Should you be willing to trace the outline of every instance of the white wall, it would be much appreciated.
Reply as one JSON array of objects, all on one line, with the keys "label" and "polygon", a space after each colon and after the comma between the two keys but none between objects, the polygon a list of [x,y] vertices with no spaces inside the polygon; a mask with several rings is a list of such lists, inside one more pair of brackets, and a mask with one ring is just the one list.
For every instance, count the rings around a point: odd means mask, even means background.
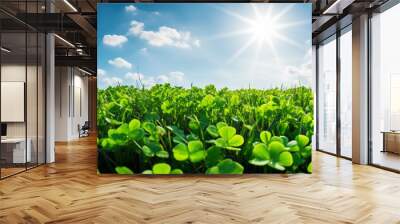
[{"label": "white wall", "polygon": [[69,67],[56,67],[56,76],[55,107],[55,124],[56,128],[55,137],[55,141],[67,141],[79,138],[78,125],[83,125],[88,119],[88,78],[81,72],[75,68]]}]

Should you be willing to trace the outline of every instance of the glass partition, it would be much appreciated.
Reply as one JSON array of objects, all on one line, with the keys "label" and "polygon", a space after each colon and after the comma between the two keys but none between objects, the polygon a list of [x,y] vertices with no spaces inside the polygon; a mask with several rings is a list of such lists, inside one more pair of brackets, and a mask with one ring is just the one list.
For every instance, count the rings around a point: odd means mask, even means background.
[{"label": "glass partition", "polygon": [[400,3],[384,12],[373,16],[371,20],[372,48],[371,99],[370,103],[371,137],[372,142],[371,159],[372,164],[400,171],[400,102],[399,98],[400,94],[400,65],[399,61],[400,43],[400,34],[397,27],[400,20]]},{"label": "glass partition", "polygon": [[318,50],[318,105],[318,149],[327,152],[336,154],[336,93],[337,95],[336,86],[336,36],[333,36],[326,41],[320,44]]},{"label": "glass partition", "polygon": [[[0,151],[0,177],[1,179],[37,166],[37,165],[45,163],[45,57],[46,59],[45,47],[46,41],[43,33],[13,17],[13,15],[0,12],[0,45],[1,49],[0,66],[0,88],[1,92],[0,103],[1,138]],[[2,1],[0,7],[5,7],[21,14],[26,12],[31,13],[38,13],[43,11],[43,1],[20,1],[16,4]]]},{"label": "glass partition", "polygon": [[26,112],[25,108],[26,90],[26,78],[27,70],[26,61],[27,57],[26,46],[26,32],[2,32],[1,37],[2,54],[1,61],[1,104],[0,108],[1,112],[2,136],[1,143],[2,171],[1,169],[2,178],[26,170],[26,162],[30,162],[31,152],[26,150]]},{"label": "glass partition", "polygon": [[351,25],[342,31],[340,38],[340,145],[341,143],[340,151],[340,155],[348,158],[352,158],[352,38]]}]

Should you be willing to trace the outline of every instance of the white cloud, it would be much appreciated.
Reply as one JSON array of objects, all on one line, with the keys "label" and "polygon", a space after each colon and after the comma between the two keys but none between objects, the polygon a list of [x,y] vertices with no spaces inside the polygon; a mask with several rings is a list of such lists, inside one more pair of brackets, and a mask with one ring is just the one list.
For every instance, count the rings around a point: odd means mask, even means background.
[{"label": "white cloud", "polygon": [[185,78],[184,72],[176,71],[170,72],[164,75],[152,76],[146,76],[141,73],[133,72],[128,72],[123,76],[117,76],[109,75],[106,71],[102,69],[98,69],[98,73],[99,87],[102,88],[110,86],[125,85],[134,85],[138,87],[145,86],[143,87],[150,88],[157,84],[161,84],[168,83],[174,86],[186,86],[189,82]]},{"label": "white cloud", "polygon": [[129,81],[139,81],[144,80],[144,75],[141,73],[135,73],[137,72],[133,73],[129,72],[125,74],[125,79]]},{"label": "white cloud", "polygon": [[125,36],[121,35],[117,35],[113,34],[114,35],[105,35],[103,38],[103,44],[114,47],[121,47],[124,43],[128,41],[128,40]]},{"label": "white cloud", "polygon": [[192,46],[199,47],[200,45],[200,41],[191,37],[191,33],[186,31],[179,31],[173,28],[165,26],[158,27],[158,31],[148,31],[144,29],[144,23],[136,21],[132,21],[131,26],[129,30],[129,34],[136,36],[147,41],[150,45],[158,47],[167,46],[172,46],[180,48],[191,48]]},{"label": "white cloud", "polygon": [[155,84],[159,84],[168,83],[174,86],[183,86],[185,83],[185,76],[183,72],[178,71],[174,71],[164,75],[160,75],[151,80],[153,81],[154,79]]},{"label": "white cloud", "polygon": [[141,32],[143,32],[144,28],[144,23],[139,22],[134,20],[135,21],[131,21],[129,32],[129,34],[135,35],[136,36],[140,36]]},{"label": "white cloud", "polygon": [[160,14],[160,12],[156,11],[154,11],[153,14],[159,16]]},{"label": "white cloud", "polygon": [[137,9],[134,5],[130,5],[125,7],[125,11],[129,12],[133,12],[137,10]]},{"label": "white cloud", "polygon": [[149,88],[155,85],[156,83],[156,81],[154,77],[148,77],[148,78],[143,80],[142,83],[145,87]]},{"label": "white cloud", "polygon": [[104,84],[106,87],[111,86],[123,85],[124,83],[124,81],[120,78],[113,76],[115,77],[106,77],[101,80]]},{"label": "white cloud", "polygon": [[310,63],[305,63],[300,66],[286,66],[285,70],[285,74],[287,74],[289,78],[289,79],[298,81],[300,84],[304,85],[311,86],[312,82],[312,64]]},{"label": "white cloud", "polygon": [[100,78],[105,76],[106,75],[106,71],[102,69],[97,69],[97,77],[99,77]]},{"label": "white cloud", "polygon": [[128,83],[141,84],[148,88],[152,87],[156,84],[161,84],[168,83],[172,85],[173,86],[183,86],[188,83],[183,72],[178,71],[174,71],[167,74],[160,75],[156,76],[146,76],[140,73],[129,73],[131,72],[126,73],[125,78],[126,79]]},{"label": "white cloud", "polygon": [[99,86],[100,88],[104,87],[113,86],[122,85],[124,84],[124,80],[118,77],[114,76],[109,76],[106,71],[102,69],[98,69],[97,71],[97,75],[99,82]]},{"label": "white cloud", "polygon": [[196,39],[198,40],[194,40],[193,43],[196,47],[200,47],[200,40]]},{"label": "white cloud", "polygon": [[184,82],[185,76],[184,78],[184,73],[179,71],[173,71],[175,72],[170,72],[168,76],[169,76],[170,82],[177,84],[182,84]]},{"label": "white cloud", "polygon": [[157,83],[166,83],[170,80],[169,79],[166,75],[159,75],[158,77],[157,75],[156,81],[157,79]]},{"label": "white cloud", "polygon": [[127,61],[124,59],[120,57],[118,57],[112,60],[108,60],[108,63],[118,68],[123,68],[130,69],[132,68],[132,64]]}]

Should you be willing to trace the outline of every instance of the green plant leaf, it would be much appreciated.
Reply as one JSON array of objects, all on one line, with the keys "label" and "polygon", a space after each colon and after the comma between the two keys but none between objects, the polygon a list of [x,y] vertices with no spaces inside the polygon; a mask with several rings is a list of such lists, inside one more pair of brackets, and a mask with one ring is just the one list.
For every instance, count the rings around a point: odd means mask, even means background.
[{"label": "green plant leaf", "polygon": [[309,138],[307,136],[303,135],[298,135],[297,137],[296,135],[296,140],[298,144],[301,148],[303,148],[308,145],[309,141]]},{"label": "green plant leaf", "polygon": [[312,169],[313,169],[312,165],[311,161],[307,167],[307,172],[312,173]]},{"label": "green plant leaf", "polygon": [[149,174],[153,174],[152,170],[145,170],[141,173],[143,174],[147,174],[145,175]]},{"label": "green plant leaf", "polygon": [[222,127],[229,126],[224,122],[218,122],[216,125],[216,126],[218,130],[222,128]]},{"label": "green plant leaf", "polygon": [[311,146],[308,146],[304,147],[301,151],[301,155],[305,158],[311,157],[312,151],[312,150]]},{"label": "green plant leaf", "polygon": [[285,167],[276,162],[271,162],[267,164],[269,166],[275,169],[280,171],[284,171],[285,169]]},{"label": "green plant leaf", "polygon": [[227,146],[229,147],[225,147],[225,149],[235,151],[240,151],[241,149],[242,148],[233,147]]},{"label": "green plant leaf", "polygon": [[270,158],[267,145],[263,143],[259,143],[254,146],[252,153],[252,159],[248,162],[251,164],[258,166],[263,166],[269,163],[270,162]]},{"label": "green plant leaf", "polygon": [[219,137],[218,131],[217,127],[213,125],[209,125],[206,130],[207,130],[207,131],[211,136],[215,138]]},{"label": "green plant leaf", "polygon": [[234,135],[228,142],[229,146],[237,147],[240,146],[244,143],[244,138],[240,135]]},{"label": "green plant leaf", "polygon": [[280,136],[281,139],[283,144],[284,144],[285,147],[287,145],[289,141],[287,137],[285,136]]},{"label": "green plant leaf", "polygon": [[155,153],[153,152],[151,148],[145,145],[142,147],[143,154],[148,157],[154,157]]},{"label": "green plant leaf", "polygon": [[234,127],[226,126],[224,127],[223,127],[219,129],[218,130],[219,133],[221,137],[227,141],[229,141],[236,133],[236,129]]},{"label": "green plant leaf", "polygon": [[141,123],[140,122],[140,121],[136,119],[132,119],[129,123],[129,130],[132,131],[136,129],[140,128]]},{"label": "green plant leaf", "polygon": [[130,128],[130,131],[128,135],[130,139],[135,140],[139,140],[143,138],[145,134],[144,130],[141,128],[136,128],[138,129],[136,129],[131,130]]},{"label": "green plant leaf", "polygon": [[154,135],[155,134],[157,133],[157,129],[155,124],[150,122],[144,122],[142,126],[144,130],[150,134]]},{"label": "green plant leaf", "polygon": [[200,129],[200,125],[198,121],[192,120],[189,122],[189,128],[193,131],[199,130]]},{"label": "green plant leaf", "polygon": [[[149,149],[150,149],[151,153],[151,154],[149,153],[148,155],[152,155],[150,157],[154,156],[156,154],[160,151],[164,150],[162,145],[160,143],[153,141],[147,141],[145,146],[142,147],[144,152],[145,148],[146,145]],[[148,151],[148,149],[145,150]]]},{"label": "green plant leaf", "polygon": [[115,170],[117,174],[131,175],[134,174],[132,170],[125,166],[119,166],[115,167]]},{"label": "green plant leaf", "polygon": [[157,152],[156,151],[156,156],[160,158],[168,158],[169,156],[169,155],[168,151],[162,150]]},{"label": "green plant leaf", "polygon": [[169,164],[165,163],[158,163],[154,165],[152,169],[152,173],[155,174],[170,174],[171,168]]},{"label": "green plant leaf", "polygon": [[215,145],[219,147],[224,148],[228,147],[228,142],[226,140],[222,138],[217,138],[219,139],[215,140]]},{"label": "green plant leaf", "polygon": [[183,171],[180,169],[173,169],[170,174],[172,174],[176,175],[183,174]]},{"label": "green plant leaf", "polygon": [[186,138],[188,141],[199,140],[199,137],[192,133],[192,134],[187,135]]},{"label": "green plant leaf", "polygon": [[178,161],[184,161],[188,159],[189,155],[189,153],[186,145],[182,143],[177,145],[173,148],[173,152],[174,158]]},{"label": "green plant leaf", "polygon": [[156,131],[159,136],[164,136],[166,134],[166,130],[162,127],[160,126],[156,126]]},{"label": "green plant leaf", "polygon": [[292,165],[293,163],[293,158],[290,152],[285,151],[281,153],[280,152],[279,159],[279,164],[283,166],[288,167]]},{"label": "green plant leaf", "polygon": [[274,142],[274,141],[277,142],[283,143],[282,138],[281,140],[280,136],[275,136],[271,137],[271,140],[269,141]]},{"label": "green plant leaf", "polygon": [[196,163],[201,161],[204,160],[206,153],[202,142],[198,140],[194,140],[196,141],[190,141],[188,144],[189,158],[192,163]]},{"label": "green plant leaf", "polygon": [[282,151],[285,151],[285,149],[284,145],[280,142],[276,141],[272,141],[269,145],[268,148],[268,152],[269,150],[270,157],[273,161],[277,161],[279,160],[279,156]]},{"label": "green plant leaf", "polygon": [[111,150],[114,149],[114,148],[116,144],[114,140],[110,138],[106,138],[101,141],[101,146],[103,149],[107,149]]},{"label": "green plant leaf", "polygon": [[224,159],[224,155],[222,151],[219,147],[213,146],[207,150],[207,154],[205,160],[206,165],[207,167],[211,167],[217,165],[219,161],[220,161]]},{"label": "green plant leaf", "polygon": [[219,171],[219,170],[218,166],[215,166],[208,168],[206,172],[206,174],[220,174]]},{"label": "green plant leaf", "polygon": [[121,131],[121,128],[120,130],[116,129],[110,129],[108,132],[108,134],[109,138],[113,139],[115,141],[125,141],[127,136],[126,133]]},{"label": "green plant leaf", "polygon": [[187,143],[187,140],[186,142],[184,131],[175,126],[167,126],[167,129],[171,131],[172,133],[176,135],[173,139],[174,142],[177,143]]},{"label": "green plant leaf", "polygon": [[[227,159],[220,161],[217,166],[210,168],[210,172],[207,173],[211,174],[242,174],[244,170],[243,166],[240,164],[230,159]],[[213,168],[216,167],[218,168]]]},{"label": "green plant leaf", "polygon": [[288,146],[290,151],[293,152],[298,152],[300,149],[299,148],[296,140],[291,140],[293,141],[288,142],[287,146]]},{"label": "green plant leaf", "polygon": [[260,139],[263,143],[268,144],[269,140],[270,142],[271,137],[271,133],[268,131],[262,131],[260,134]]}]

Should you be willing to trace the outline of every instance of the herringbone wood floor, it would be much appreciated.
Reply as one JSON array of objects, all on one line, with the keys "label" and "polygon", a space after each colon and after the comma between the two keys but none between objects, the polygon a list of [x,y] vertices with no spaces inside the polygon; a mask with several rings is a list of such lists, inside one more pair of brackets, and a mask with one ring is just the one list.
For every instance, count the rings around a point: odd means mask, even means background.
[{"label": "herringbone wood floor", "polygon": [[320,223],[370,223],[377,224],[400,223],[400,175],[366,166],[353,165],[348,161],[320,153],[314,153],[314,174],[282,175],[249,175],[230,177],[142,177],[120,176],[96,176],[96,151],[95,138],[88,138],[80,141],[57,145],[57,163],[40,167],[10,178],[0,181],[0,223],[175,223]]}]

